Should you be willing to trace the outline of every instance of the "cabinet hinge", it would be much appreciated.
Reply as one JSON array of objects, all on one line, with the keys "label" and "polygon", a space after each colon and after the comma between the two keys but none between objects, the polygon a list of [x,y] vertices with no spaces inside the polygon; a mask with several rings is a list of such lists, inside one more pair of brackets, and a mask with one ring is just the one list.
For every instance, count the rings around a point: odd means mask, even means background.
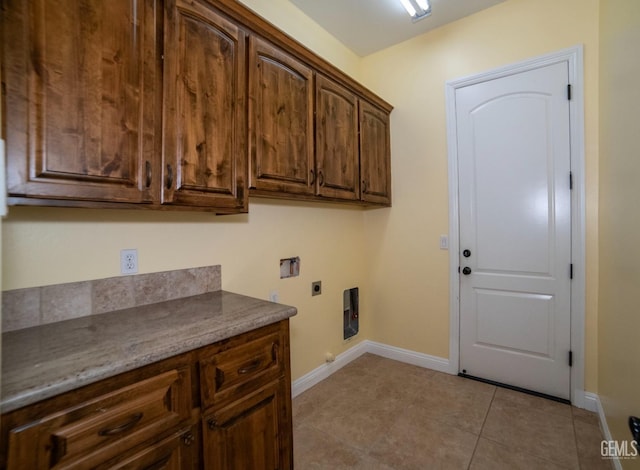
[{"label": "cabinet hinge", "polygon": [[573,354],[571,350],[570,349],[568,356],[568,361],[569,367],[572,367],[573,363]]},{"label": "cabinet hinge", "polygon": [[572,98],[572,86],[573,85],[569,84],[567,86],[567,99],[570,101]]},{"label": "cabinet hinge", "polygon": [[573,188],[573,176],[571,171],[569,174],[569,189],[572,190]]},{"label": "cabinet hinge", "polygon": [[570,279],[573,279],[573,265],[571,262],[570,267]]}]

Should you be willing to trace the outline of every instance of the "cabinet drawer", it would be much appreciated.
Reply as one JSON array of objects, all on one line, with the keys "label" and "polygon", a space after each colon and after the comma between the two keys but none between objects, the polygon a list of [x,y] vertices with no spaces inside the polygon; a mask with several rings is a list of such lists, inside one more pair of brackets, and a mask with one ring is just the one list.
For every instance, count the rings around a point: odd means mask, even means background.
[{"label": "cabinet drawer", "polygon": [[198,445],[197,431],[190,427],[182,430],[127,457],[119,458],[96,468],[95,470],[171,470],[182,470],[197,469],[197,463],[196,457]]},{"label": "cabinet drawer", "polygon": [[221,351],[216,351],[215,355],[205,356],[200,363],[200,367],[202,386],[202,399],[204,408],[219,404],[234,397],[236,393],[245,393],[258,388],[276,378],[281,374],[283,365],[282,360],[283,355],[281,338],[278,330],[272,331],[264,336],[244,338],[244,341],[237,341],[228,349]]},{"label": "cabinet drawer", "polygon": [[[27,462],[31,462],[29,468],[42,469],[92,468],[146,441],[169,431],[190,417],[189,368],[184,367],[159,374],[153,377],[122,388],[10,431],[9,440],[9,468],[19,468]],[[31,455],[24,455],[25,449],[31,449]]]}]

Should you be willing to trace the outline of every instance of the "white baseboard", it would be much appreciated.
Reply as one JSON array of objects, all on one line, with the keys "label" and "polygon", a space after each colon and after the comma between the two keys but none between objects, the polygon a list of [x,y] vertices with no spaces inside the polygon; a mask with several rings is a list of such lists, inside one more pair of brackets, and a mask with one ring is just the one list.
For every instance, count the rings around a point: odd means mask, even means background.
[{"label": "white baseboard", "polygon": [[[584,406],[580,406],[574,403],[574,406],[577,406],[592,412],[599,413],[599,403],[599,399],[598,395],[590,392],[583,392],[583,399],[581,405]],[[601,418],[602,420],[602,415]]]},{"label": "white baseboard", "polygon": [[337,356],[333,362],[323,364],[296,380],[292,384],[292,397],[295,397],[307,390],[328,377],[343,367],[363,354],[367,352],[366,347],[367,341],[363,341]]},{"label": "white baseboard", "polygon": [[292,397],[295,397],[312,387],[360,356],[367,352],[391,359],[442,372],[450,373],[450,365],[448,359],[432,356],[367,340],[364,340],[336,357],[334,362],[323,364],[296,380],[292,384]]},{"label": "white baseboard", "polygon": [[[604,440],[609,441],[613,440],[610,430],[608,426],[605,413],[602,404],[598,395],[593,393],[585,392],[585,399],[594,401],[596,406],[596,410],[593,410],[598,413],[599,418],[601,427],[603,434]],[[615,468],[615,470],[623,470],[622,464],[618,458],[614,458],[612,461]]]},{"label": "white baseboard", "polygon": [[408,350],[371,341],[366,341],[367,345],[367,352],[398,361],[446,373],[451,373],[450,368],[450,360]]}]

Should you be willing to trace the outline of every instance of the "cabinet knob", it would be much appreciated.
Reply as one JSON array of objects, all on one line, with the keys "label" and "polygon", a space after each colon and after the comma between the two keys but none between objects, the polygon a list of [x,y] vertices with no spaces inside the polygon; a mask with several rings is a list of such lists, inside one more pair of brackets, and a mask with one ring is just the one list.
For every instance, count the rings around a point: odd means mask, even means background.
[{"label": "cabinet knob", "polygon": [[166,188],[167,190],[171,189],[173,185],[173,170],[171,165],[167,164],[167,169]]},{"label": "cabinet knob", "polygon": [[182,440],[185,445],[190,446],[195,440],[195,438],[191,432],[187,432],[182,436]]},{"label": "cabinet knob", "polygon": [[215,419],[213,418],[209,418],[207,421],[207,422],[209,429],[214,430],[217,424]]}]

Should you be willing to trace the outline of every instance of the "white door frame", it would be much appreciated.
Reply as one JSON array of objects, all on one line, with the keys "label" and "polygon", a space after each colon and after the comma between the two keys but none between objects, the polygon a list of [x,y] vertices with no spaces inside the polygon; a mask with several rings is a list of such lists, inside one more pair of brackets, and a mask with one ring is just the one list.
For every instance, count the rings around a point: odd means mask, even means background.
[{"label": "white door frame", "polygon": [[576,406],[585,408],[584,375],[585,283],[585,177],[584,130],[583,45],[569,48],[471,76],[453,80],[446,82],[446,97],[448,152],[449,214],[450,307],[449,372],[456,375],[459,371],[460,354],[459,349],[460,318],[459,303],[460,288],[459,281],[459,208],[456,109],[455,95],[456,89],[561,62],[569,62],[569,82],[572,87],[572,95],[570,103],[571,167],[573,178],[571,231],[573,274],[571,298],[571,349],[573,353],[573,366],[571,370],[571,401]]}]

